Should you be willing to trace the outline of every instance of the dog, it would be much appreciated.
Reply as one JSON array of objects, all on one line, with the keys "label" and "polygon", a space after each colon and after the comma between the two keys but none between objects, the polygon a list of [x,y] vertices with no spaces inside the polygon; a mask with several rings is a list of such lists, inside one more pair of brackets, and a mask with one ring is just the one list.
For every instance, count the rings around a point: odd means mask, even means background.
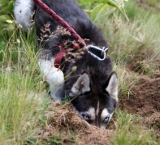
[{"label": "dog", "polygon": [[[103,48],[108,48],[107,43],[101,32],[91,21],[87,15],[77,3],[75,0],[43,0],[43,2],[53,10],[71,26],[81,37],[85,41],[86,45],[81,50],[78,55],[77,51],[73,50],[71,48],[72,45],[77,42],[66,30],[62,28],[58,22],[40,8],[37,7],[32,0],[16,0],[14,7],[14,13],[16,20],[18,24],[22,25],[25,31],[29,30],[31,24],[30,20],[32,12],[35,11],[35,23],[36,31],[38,39],[38,46],[42,48],[38,60],[39,65],[42,72],[46,78],[50,86],[50,93],[53,99],[62,101],[66,99],[69,99],[75,111],[77,111],[81,117],[89,123],[98,127],[105,129],[111,118],[118,102],[118,81],[117,74],[113,71],[112,66],[112,62],[110,58],[106,57],[106,53],[107,51]],[[69,62],[67,59],[63,58],[59,68],[55,67],[54,65],[57,54],[61,52],[61,45],[67,49],[71,50],[69,54],[66,54],[66,56],[70,56]],[[54,32],[55,34],[51,36]]]}]

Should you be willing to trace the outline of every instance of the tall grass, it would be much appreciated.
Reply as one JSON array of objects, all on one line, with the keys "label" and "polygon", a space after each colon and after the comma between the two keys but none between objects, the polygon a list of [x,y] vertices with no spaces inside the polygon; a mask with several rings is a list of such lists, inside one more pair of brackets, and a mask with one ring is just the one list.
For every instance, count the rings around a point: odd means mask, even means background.
[{"label": "tall grass", "polygon": [[[0,144],[4,145],[9,144],[35,144],[33,143],[41,144],[40,142],[36,141],[32,143],[32,138],[36,139],[36,133],[39,128],[37,125],[43,117],[43,111],[48,109],[48,99],[46,93],[44,80],[40,73],[37,63],[37,52],[35,51],[36,39],[34,31],[32,31],[26,34],[17,29],[12,34],[8,34],[2,38],[0,38]],[[130,93],[130,89],[137,80],[137,74],[133,73],[128,70],[128,65],[135,61],[141,61],[145,64],[149,65],[148,76],[151,69],[152,72],[159,71],[159,63],[157,64],[160,57],[160,37],[159,32],[160,28],[159,26],[160,14],[155,14],[144,10],[137,7],[136,2],[130,1],[126,6],[126,11],[131,21],[128,21],[114,9],[111,9],[99,12],[94,18],[94,22],[100,27],[108,42],[109,46],[109,55],[114,61],[114,68],[118,74],[119,78],[119,85],[121,90],[121,94],[126,94]],[[152,136],[152,132],[143,125],[139,118],[118,110],[116,113],[116,119],[115,123],[116,127],[115,134],[113,138],[113,144],[120,145],[152,145],[158,144]],[[48,142],[54,143],[58,142],[56,137],[48,138]],[[60,143],[64,142],[58,140]],[[68,137],[71,138],[72,134]],[[42,122],[42,124],[46,122]]]},{"label": "tall grass", "polygon": [[[25,37],[19,33],[15,32],[10,38],[9,41],[5,40],[5,48],[1,50],[2,55],[1,56],[0,83],[0,123],[0,144],[22,144],[25,139],[32,135],[35,129],[34,128],[40,116],[44,109],[45,102],[44,87],[43,79],[40,77],[39,70],[37,64],[36,58],[36,54],[34,51],[35,43],[27,40],[29,39]],[[16,34],[20,34],[19,39],[17,38]]]},{"label": "tall grass", "polygon": [[[101,29],[106,37],[110,47],[109,48],[110,56],[119,64],[129,64],[134,61],[137,60],[143,61],[141,60],[148,61],[159,60],[160,54],[160,37],[159,32],[160,28],[159,25],[159,21],[160,15],[155,14],[148,11],[142,8],[138,8],[135,2],[128,2],[125,9],[126,9],[127,15],[129,15],[130,21],[128,22],[124,20],[122,16],[119,16],[115,14],[116,12],[111,13],[110,10],[106,16],[99,14],[99,20],[96,21],[96,24],[100,26]],[[103,23],[100,19],[102,20],[103,18]]]}]

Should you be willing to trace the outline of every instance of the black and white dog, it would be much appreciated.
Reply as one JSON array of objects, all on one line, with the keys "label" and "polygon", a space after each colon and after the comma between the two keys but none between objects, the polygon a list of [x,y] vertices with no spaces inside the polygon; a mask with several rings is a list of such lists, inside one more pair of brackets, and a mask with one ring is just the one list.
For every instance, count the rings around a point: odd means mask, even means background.
[{"label": "black and white dog", "polygon": [[[39,44],[43,48],[39,56],[39,65],[41,70],[49,83],[50,87],[51,96],[56,100],[62,100],[67,97],[69,98],[74,108],[81,116],[84,119],[91,124],[92,124],[104,129],[108,123],[112,116],[115,108],[118,101],[118,82],[116,73],[112,71],[112,63],[110,58],[106,58],[106,54],[103,48],[107,48],[107,44],[104,38],[99,30],[91,21],[86,14],[77,4],[75,0],[41,0],[52,9],[68,23],[85,41],[87,45],[85,49],[82,50],[83,54],[79,57],[72,57],[74,63],[69,61],[65,59],[62,60],[60,69],[55,67],[54,63],[56,55],[61,51],[58,47],[62,44],[68,46],[74,42],[74,38],[69,34],[67,32],[62,34],[59,29],[61,28],[60,24],[57,22],[49,15],[39,8],[37,8],[32,0],[16,0],[14,8],[14,12],[17,23],[22,25],[25,30],[28,30],[30,26],[30,18],[33,11],[36,10],[35,19],[35,25],[38,38],[40,38],[44,35],[48,35],[47,39],[43,39],[42,41],[38,40]],[[55,31],[56,36],[51,36]],[[73,54],[78,52],[72,51]]]}]

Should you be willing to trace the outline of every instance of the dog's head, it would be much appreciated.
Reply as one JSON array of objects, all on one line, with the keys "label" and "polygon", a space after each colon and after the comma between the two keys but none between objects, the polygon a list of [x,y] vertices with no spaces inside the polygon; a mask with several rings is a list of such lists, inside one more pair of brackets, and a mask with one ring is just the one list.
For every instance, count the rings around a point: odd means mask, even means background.
[{"label": "dog's head", "polygon": [[71,98],[73,106],[78,113],[79,113],[81,117],[89,123],[94,125],[103,129],[105,129],[112,116],[114,112],[114,110],[118,101],[118,83],[117,76],[115,72],[112,72],[107,78],[106,83],[104,77],[104,81],[105,83],[100,84],[96,82],[96,78],[93,80],[90,75],[86,72],[85,72],[81,74],[73,85],[70,91],[69,96]]}]

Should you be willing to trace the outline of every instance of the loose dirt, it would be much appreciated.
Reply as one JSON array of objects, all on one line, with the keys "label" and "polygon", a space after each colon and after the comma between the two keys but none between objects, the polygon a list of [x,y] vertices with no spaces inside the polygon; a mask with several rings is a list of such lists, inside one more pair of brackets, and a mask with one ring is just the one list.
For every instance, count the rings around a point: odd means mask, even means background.
[{"label": "loose dirt", "polygon": [[[60,144],[69,145],[110,145],[110,141],[114,132],[115,129],[111,127],[110,126],[111,130],[105,129],[107,130],[102,130],[96,127],[89,124],[78,116],[78,114],[74,111],[70,105],[71,104],[65,104],[63,105],[58,102],[53,102],[50,106],[49,111],[45,112],[46,116],[50,118],[39,134],[39,139],[40,139],[42,143],[47,141],[45,137],[51,137],[55,136],[57,141],[62,141],[58,143]],[[145,124],[150,128],[154,129],[157,136],[158,137],[160,137],[160,75],[156,74],[154,78],[150,78],[146,76],[140,76],[138,79],[138,83],[134,85],[131,90],[130,95],[123,95],[119,96],[120,100],[119,107],[123,110],[131,114],[134,114],[142,117],[143,119],[144,124]],[[74,135],[70,133],[74,131]],[[59,135],[57,135],[57,130],[59,133]]]},{"label": "loose dirt", "polygon": [[[72,108],[69,104],[62,105],[58,102],[53,102],[50,106],[50,111],[48,111],[46,112],[46,116],[49,116],[50,118],[48,122],[46,124],[44,128],[40,131],[39,136],[39,140],[43,143],[47,141],[46,137],[51,137],[55,136],[57,141],[60,140],[59,144],[70,145],[110,145],[110,138],[112,134],[112,131],[110,130],[103,130],[89,124],[78,116],[78,115]],[[72,130],[75,133],[71,135],[69,135]],[[57,134],[58,130],[60,134],[60,135]],[[71,138],[68,137],[71,136]]]},{"label": "loose dirt", "polygon": [[[114,134],[115,128],[110,127],[111,129],[102,130],[96,127],[89,124],[78,116],[78,115],[72,108],[69,103],[63,105],[58,102],[52,102],[48,111],[45,112],[45,116],[49,119],[41,130],[38,134],[39,136],[39,140],[43,143],[48,142],[47,137],[55,137],[55,141],[59,144],[70,145],[110,145],[110,141]],[[120,100],[119,107],[123,110],[131,114],[134,114],[142,117],[145,124],[150,128],[154,129],[157,137],[160,137],[160,79],[159,74],[156,74],[154,78],[150,78],[146,76],[141,76],[138,78],[139,82],[132,87],[130,95],[121,95]]]},{"label": "loose dirt", "polygon": [[143,76],[139,77],[139,81],[131,90],[131,92],[129,96],[127,95],[122,95],[120,99],[120,107],[121,109],[126,111],[129,113],[139,115],[143,117],[145,123],[151,128],[155,129],[156,132],[158,137],[160,137],[160,78],[158,74],[156,74],[154,79],[153,77],[152,79],[146,76]]}]

